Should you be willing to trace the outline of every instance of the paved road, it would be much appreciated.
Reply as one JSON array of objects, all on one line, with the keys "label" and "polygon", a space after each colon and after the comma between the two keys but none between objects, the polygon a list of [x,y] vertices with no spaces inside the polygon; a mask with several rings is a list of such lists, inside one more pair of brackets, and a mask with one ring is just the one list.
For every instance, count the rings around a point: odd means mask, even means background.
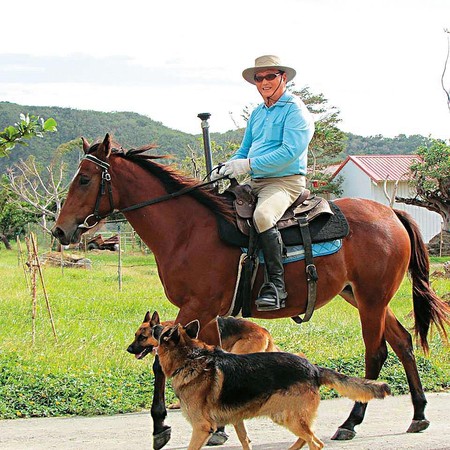
[{"label": "paved road", "polygon": [[[410,449],[431,450],[450,450],[450,393],[434,393],[428,395],[427,417],[431,422],[429,429],[421,433],[415,434],[406,434],[412,415],[412,406],[408,396],[390,397],[384,400],[373,400],[369,405],[364,423],[358,428],[356,437],[350,442],[330,441],[330,437],[347,416],[353,403],[347,399],[326,400],[321,402],[315,428],[316,434],[324,441],[326,450],[406,450]],[[0,449],[15,450],[47,450],[51,449],[66,450],[123,450],[152,449],[150,414],[146,412],[125,415],[91,417],[22,419],[0,421]],[[296,440],[294,436],[283,428],[275,425],[269,419],[255,419],[247,422],[247,429],[252,440],[254,450],[272,450],[285,449]],[[172,426],[172,439],[166,447],[167,450],[185,449],[191,429],[179,411],[169,411],[168,423]],[[230,438],[226,445],[214,448],[225,450],[240,449],[239,443],[233,429],[229,428]]]}]

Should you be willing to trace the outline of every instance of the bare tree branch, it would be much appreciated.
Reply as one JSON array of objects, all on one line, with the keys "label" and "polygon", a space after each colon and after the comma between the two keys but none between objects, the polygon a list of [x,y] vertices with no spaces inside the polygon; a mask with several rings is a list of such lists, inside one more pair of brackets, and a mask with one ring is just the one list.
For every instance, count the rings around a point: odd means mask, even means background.
[{"label": "bare tree branch", "polygon": [[409,198],[401,197],[395,197],[395,201],[399,203],[401,203],[422,207],[434,212],[441,213],[441,209],[435,206],[432,202],[425,200],[422,199],[418,197]]},{"label": "bare tree branch", "polygon": [[447,105],[450,112],[450,91],[446,89],[444,82],[444,79],[450,54],[450,30],[448,29],[444,29],[444,32],[447,33],[447,53],[444,66],[443,72],[441,78],[441,85],[446,95],[447,99]]},{"label": "bare tree branch", "polygon": [[398,186],[399,180],[396,180],[394,184],[394,188],[392,193],[390,196],[387,190],[387,184],[389,177],[390,176],[387,176],[383,184],[383,191],[386,198],[389,201],[389,205],[392,209],[396,198],[396,195],[398,190]]},{"label": "bare tree branch", "polygon": [[34,158],[30,158],[26,161],[22,160],[6,172],[9,180],[9,189],[23,202],[20,206],[23,210],[41,216],[41,221],[40,226],[47,232],[51,232],[47,226],[48,220],[55,220],[61,209],[62,199],[67,191],[69,184],[63,186],[65,168],[65,164],[57,164],[57,168],[53,162],[45,168],[46,177],[42,176],[43,171],[39,170],[35,162]]}]

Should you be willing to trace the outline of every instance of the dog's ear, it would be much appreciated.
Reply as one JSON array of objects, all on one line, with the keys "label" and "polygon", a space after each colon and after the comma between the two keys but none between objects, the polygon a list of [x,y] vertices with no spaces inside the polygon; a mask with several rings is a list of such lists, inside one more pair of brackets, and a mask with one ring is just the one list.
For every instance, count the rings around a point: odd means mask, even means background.
[{"label": "dog's ear", "polygon": [[194,320],[190,322],[184,327],[184,331],[185,330],[187,335],[192,339],[196,339],[198,336],[200,328],[200,324],[198,320]]},{"label": "dog's ear", "polygon": [[158,342],[161,336],[162,330],[163,332],[164,327],[160,325],[154,325],[156,326],[152,327],[152,335]]},{"label": "dog's ear", "polygon": [[150,320],[151,320],[149,311],[147,311],[144,318],[143,322],[146,323],[146,322],[150,322]]},{"label": "dog's ear", "polygon": [[154,312],[150,320],[150,324],[152,327],[156,325],[160,324],[160,319],[159,315],[157,311],[154,311]]},{"label": "dog's ear", "polygon": [[[180,333],[179,328],[180,328],[179,324],[177,324],[170,328],[169,328],[160,335],[159,339],[160,343],[163,342],[167,342],[172,341],[176,345],[179,341],[180,337]],[[160,325],[156,327],[163,327]]]}]

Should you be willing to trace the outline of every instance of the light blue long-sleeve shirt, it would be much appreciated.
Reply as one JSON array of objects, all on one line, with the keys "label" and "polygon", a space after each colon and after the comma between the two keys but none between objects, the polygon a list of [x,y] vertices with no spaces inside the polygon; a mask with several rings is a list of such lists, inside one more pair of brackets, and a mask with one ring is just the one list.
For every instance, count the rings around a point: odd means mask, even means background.
[{"label": "light blue long-sleeve shirt", "polygon": [[240,147],[231,159],[250,158],[251,178],[263,178],[280,177],[298,174],[306,175],[307,169],[307,156],[308,146],[314,133],[314,119],[302,101],[291,93],[285,92],[275,104],[268,108],[264,103],[255,108],[248,121],[243,140]]}]

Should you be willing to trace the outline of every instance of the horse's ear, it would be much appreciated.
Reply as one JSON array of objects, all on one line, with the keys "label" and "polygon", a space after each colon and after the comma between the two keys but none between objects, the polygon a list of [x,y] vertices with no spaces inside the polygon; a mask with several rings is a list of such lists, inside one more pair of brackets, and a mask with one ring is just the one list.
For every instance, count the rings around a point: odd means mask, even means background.
[{"label": "horse's ear", "polygon": [[157,311],[155,311],[152,316],[150,320],[150,325],[153,326],[160,324],[160,319],[159,315]]},{"label": "horse's ear", "polygon": [[104,156],[108,159],[111,153],[111,141],[109,133],[107,133],[102,143],[103,150],[104,150],[105,154]]},{"label": "horse's ear", "polygon": [[83,150],[86,155],[88,151],[90,147],[90,146],[89,142],[83,137],[81,137],[82,142],[83,146]]},{"label": "horse's ear", "polygon": [[184,329],[189,337],[192,339],[196,339],[198,336],[200,328],[200,324],[198,320],[194,320],[190,322],[184,327]]}]

